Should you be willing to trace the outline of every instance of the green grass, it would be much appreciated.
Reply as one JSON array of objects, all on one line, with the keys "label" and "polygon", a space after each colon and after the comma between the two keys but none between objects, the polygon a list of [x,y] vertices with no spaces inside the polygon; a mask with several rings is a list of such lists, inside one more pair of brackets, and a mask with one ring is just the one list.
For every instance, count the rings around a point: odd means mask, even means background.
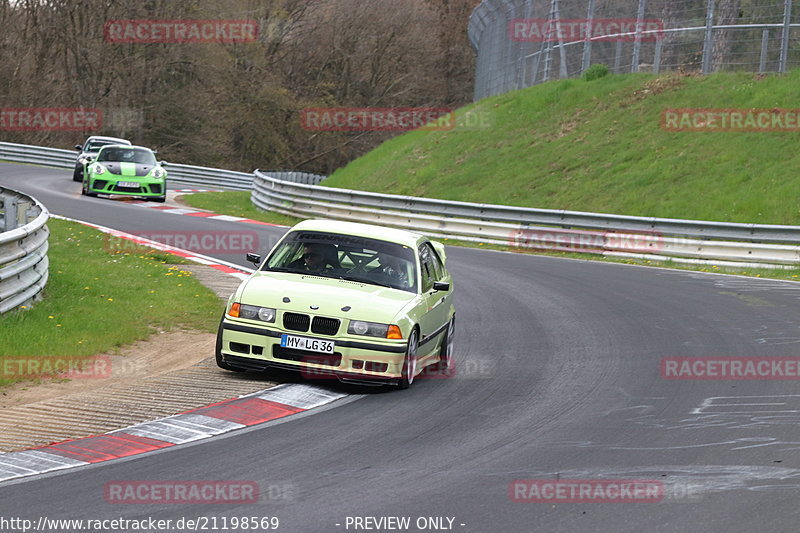
[{"label": "green grass", "polygon": [[492,127],[443,131],[415,131],[394,138],[336,172],[323,185],[387,193],[497,204],[645,216],[756,223],[800,224],[800,158],[794,157],[800,133],[668,132],[661,128],[661,111],[672,108],[796,108],[800,102],[800,69],[783,76],[723,73],[705,77],[645,74],[608,76],[593,81],[573,80],[557,81],[487,99],[457,111],[460,116],[487,116]]},{"label": "green grass", "polygon": [[[174,258],[156,252],[151,254],[118,252],[105,234],[76,223],[52,219],[48,224],[51,234],[49,241],[50,276],[42,299],[28,309],[0,316],[0,362],[26,357],[84,358],[109,351],[138,340],[145,339],[155,332],[181,329],[214,332],[223,306],[215,294],[197,281],[190,273],[171,263]],[[9,373],[0,373],[0,385],[6,385],[16,379],[9,379]]]},{"label": "green grass", "polygon": [[281,214],[261,211],[252,204],[249,191],[228,191],[224,192],[214,192],[187,194],[182,196],[181,200],[189,206],[231,216],[243,217],[270,223],[289,226],[296,224],[302,219]]},{"label": "green grass", "polygon": [[[724,73],[707,76],[610,75],[593,81],[575,80],[557,81],[487,99],[457,111],[459,125],[477,117],[482,125],[437,131],[413,131],[392,139],[331,175],[322,185],[385,193],[520,206],[673,218],[755,223],[800,224],[800,158],[793,158],[800,133],[668,132],[661,127],[662,111],[673,108],[796,108],[800,102],[800,69],[783,76]],[[260,211],[253,206],[247,192],[200,193],[185,197],[192,206],[273,223],[292,225],[300,219]],[[590,255],[553,252],[549,255],[786,279],[798,279],[800,270],[740,269],[643,260],[602,258]],[[507,250],[511,248],[448,240],[448,244]]]}]

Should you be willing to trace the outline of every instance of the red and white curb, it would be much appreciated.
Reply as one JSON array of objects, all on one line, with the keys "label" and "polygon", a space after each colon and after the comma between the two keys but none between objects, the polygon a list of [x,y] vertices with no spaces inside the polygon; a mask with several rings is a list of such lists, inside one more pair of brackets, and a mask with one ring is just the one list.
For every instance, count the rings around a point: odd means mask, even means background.
[{"label": "red and white curb", "polygon": [[[155,205],[151,202],[140,200],[126,200],[126,204],[157,210],[164,213],[205,218],[229,222],[235,222],[276,227],[287,227],[287,226],[276,224],[240,217],[219,214],[190,208],[178,207],[167,205]],[[177,193],[192,192],[216,192],[208,190],[197,190],[185,189],[187,190],[168,191],[169,193],[173,192]]]},{"label": "red and white curb", "polygon": [[205,265],[242,280],[246,279],[253,270],[249,268],[240,266],[232,263],[161,243],[156,241],[118,230],[71,218],[50,214],[51,218],[59,219],[78,223],[90,227],[117,238],[128,240],[137,244],[149,246],[153,248],[191,261],[200,264]]},{"label": "red and white curb", "polygon": [[306,384],[283,384],[270,389],[227,400],[172,416],[99,435],[61,442],[34,449],[0,454],[0,482],[137,455],[207,438],[314,409],[338,400],[349,395]]},{"label": "red and white curb", "polygon": [[[220,402],[172,416],[132,426],[105,434],[61,442],[34,449],[0,454],[0,482],[65,469],[131,456],[199,440],[303,412],[325,405],[348,395],[305,384],[283,384],[273,388]],[[54,218],[76,222],[116,237],[142,244],[209,266],[241,279],[247,278],[250,269],[99,225],[56,215],[50,215]]]}]

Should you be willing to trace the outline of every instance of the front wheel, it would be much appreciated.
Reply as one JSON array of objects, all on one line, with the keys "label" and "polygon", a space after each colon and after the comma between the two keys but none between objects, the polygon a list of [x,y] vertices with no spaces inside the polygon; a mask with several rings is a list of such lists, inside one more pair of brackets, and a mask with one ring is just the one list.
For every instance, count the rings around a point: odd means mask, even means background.
[{"label": "front wheel", "polygon": [[398,380],[398,389],[408,389],[412,384],[416,375],[418,340],[418,331],[413,329],[409,338],[400,379]]},{"label": "front wheel", "polygon": [[454,359],[453,361],[454,351],[455,323],[455,316],[454,314],[448,325],[442,344],[440,352],[440,360],[437,367],[440,374],[450,376],[454,370]]},{"label": "front wheel", "polygon": [[89,189],[89,180],[86,178],[83,182],[82,190],[81,194],[86,196],[95,197],[97,196],[97,193],[91,192]]}]

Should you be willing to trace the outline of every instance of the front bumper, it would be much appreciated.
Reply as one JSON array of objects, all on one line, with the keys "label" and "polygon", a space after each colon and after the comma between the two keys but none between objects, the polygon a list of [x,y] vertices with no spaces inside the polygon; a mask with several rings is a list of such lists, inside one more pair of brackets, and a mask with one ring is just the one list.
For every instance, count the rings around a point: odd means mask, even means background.
[{"label": "front bumper", "polygon": [[[396,382],[400,378],[408,341],[348,336],[329,336],[286,330],[274,325],[267,327],[233,320],[226,316],[222,325],[221,356],[225,363],[242,369],[261,370],[272,368],[298,371],[308,379],[336,379],[343,382],[371,385]],[[282,333],[334,341],[335,346],[333,355],[280,347]]]},{"label": "front bumper", "polygon": [[[146,197],[164,197],[166,190],[166,180],[158,180],[147,178],[129,178],[124,176],[112,175],[107,174],[89,176],[89,191],[100,194],[133,196]],[[126,182],[137,183],[138,187],[123,187],[119,186],[119,182]]]}]

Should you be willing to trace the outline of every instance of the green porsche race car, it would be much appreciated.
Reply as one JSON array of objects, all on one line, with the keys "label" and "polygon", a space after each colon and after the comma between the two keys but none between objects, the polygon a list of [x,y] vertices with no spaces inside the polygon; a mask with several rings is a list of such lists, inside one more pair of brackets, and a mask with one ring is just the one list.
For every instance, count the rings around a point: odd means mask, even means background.
[{"label": "green porsche race car", "polygon": [[165,163],[158,162],[153,151],[145,147],[120,145],[107,145],[102,147],[96,157],[86,161],[83,174],[82,195],[95,196],[99,194],[132,196],[163,203],[166,199],[167,173],[163,167]]},{"label": "green porsche race car", "polygon": [[393,384],[405,389],[420,375],[446,375],[452,364],[455,328],[455,310],[453,304],[453,280],[446,267],[445,246],[416,233],[371,225],[327,220],[307,220],[296,225],[279,241],[264,261],[257,254],[248,254],[249,260],[261,266],[231,295],[218,329],[215,360],[221,368],[237,371],[279,368],[300,371],[303,376],[311,378],[334,378],[340,381],[368,385]]}]

